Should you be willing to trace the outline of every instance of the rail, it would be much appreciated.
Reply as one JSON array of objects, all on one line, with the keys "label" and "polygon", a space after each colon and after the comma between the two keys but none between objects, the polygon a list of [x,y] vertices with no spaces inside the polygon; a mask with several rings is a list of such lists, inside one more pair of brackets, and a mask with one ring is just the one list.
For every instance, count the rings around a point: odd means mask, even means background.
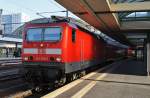
[{"label": "rail", "polygon": [[21,63],[21,58],[1,58],[0,61],[0,66],[9,65]]}]

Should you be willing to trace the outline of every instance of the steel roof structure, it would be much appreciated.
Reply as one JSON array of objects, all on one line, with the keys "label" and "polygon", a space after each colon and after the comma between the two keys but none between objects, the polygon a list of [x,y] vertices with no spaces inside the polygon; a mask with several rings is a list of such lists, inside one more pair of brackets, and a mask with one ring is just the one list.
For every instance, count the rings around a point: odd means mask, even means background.
[{"label": "steel roof structure", "polygon": [[125,35],[126,35],[126,32],[144,32],[149,31],[150,23],[150,5],[150,1],[148,0],[54,0],[76,15],[91,25],[103,32],[122,43],[127,44],[131,44]]}]

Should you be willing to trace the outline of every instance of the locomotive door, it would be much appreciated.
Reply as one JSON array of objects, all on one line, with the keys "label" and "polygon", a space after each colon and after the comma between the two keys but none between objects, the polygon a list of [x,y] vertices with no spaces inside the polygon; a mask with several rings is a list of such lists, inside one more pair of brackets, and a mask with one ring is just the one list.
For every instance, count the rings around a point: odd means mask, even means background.
[{"label": "locomotive door", "polygon": [[81,38],[80,46],[80,50],[81,48],[80,53],[80,61],[81,59],[80,64],[81,68],[84,64],[84,42]]}]

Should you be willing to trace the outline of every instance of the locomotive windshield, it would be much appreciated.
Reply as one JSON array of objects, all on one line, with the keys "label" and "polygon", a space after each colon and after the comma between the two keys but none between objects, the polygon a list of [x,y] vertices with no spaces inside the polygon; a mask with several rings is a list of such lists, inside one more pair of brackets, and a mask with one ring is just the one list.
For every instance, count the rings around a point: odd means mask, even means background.
[{"label": "locomotive windshield", "polygon": [[55,41],[60,40],[60,34],[61,36],[60,32],[61,34],[61,29],[62,28],[58,27],[53,28],[55,27],[51,28],[45,28],[44,36],[44,40],[47,41]]},{"label": "locomotive windshield", "polygon": [[31,28],[33,29],[28,29],[27,34],[27,40],[30,41],[41,41],[42,39],[42,29],[40,28]]},{"label": "locomotive windshield", "polygon": [[28,29],[26,36],[26,40],[29,41],[56,41],[60,40],[61,36],[61,28],[59,27],[49,27],[47,28],[32,28]]}]

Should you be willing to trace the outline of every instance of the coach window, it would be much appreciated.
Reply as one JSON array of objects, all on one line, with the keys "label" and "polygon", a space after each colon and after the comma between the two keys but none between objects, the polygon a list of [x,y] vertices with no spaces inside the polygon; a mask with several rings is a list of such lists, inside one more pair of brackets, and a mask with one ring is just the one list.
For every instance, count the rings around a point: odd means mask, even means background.
[{"label": "coach window", "polygon": [[76,38],[76,30],[74,29],[72,29],[72,42],[75,42]]}]

